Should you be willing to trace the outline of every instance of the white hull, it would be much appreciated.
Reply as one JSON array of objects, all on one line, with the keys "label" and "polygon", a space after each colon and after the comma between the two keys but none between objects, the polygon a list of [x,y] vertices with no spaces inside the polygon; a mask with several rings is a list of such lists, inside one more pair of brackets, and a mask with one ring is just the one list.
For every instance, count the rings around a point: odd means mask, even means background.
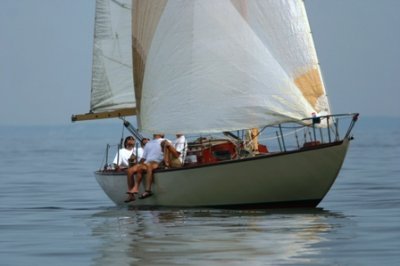
[{"label": "white hull", "polygon": [[[163,170],[155,173],[155,181],[152,188],[153,196],[142,200],[138,199],[128,204],[133,206],[150,207],[228,207],[232,208],[295,207],[312,207],[317,205],[324,197],[336,179],[345,157],[350,140],[346,139],[342,142],[338,142],[313,148],[291,152],[265,155],[251,158],[189,168],[168,170]],[[97,171],[95,175],[98,182],[109,198],[118,205],[122,205],[127,197],[127,182],[125,173],[118,173]]]}]

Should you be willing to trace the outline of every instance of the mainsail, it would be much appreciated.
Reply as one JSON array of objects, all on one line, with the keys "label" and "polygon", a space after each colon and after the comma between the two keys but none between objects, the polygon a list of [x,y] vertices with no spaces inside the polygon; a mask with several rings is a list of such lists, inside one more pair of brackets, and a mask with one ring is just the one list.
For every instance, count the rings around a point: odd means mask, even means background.
[{"label": "mainsail", "polygon": [[135,85],[140,121],[139,126],[143,131],[173,133],[177,132],[196,133],[228,131],[302,119],[314,113],[329,113],[329,107],[305,10],[303,1],[299,0],[156,0],[134,0],[133,24]]}]

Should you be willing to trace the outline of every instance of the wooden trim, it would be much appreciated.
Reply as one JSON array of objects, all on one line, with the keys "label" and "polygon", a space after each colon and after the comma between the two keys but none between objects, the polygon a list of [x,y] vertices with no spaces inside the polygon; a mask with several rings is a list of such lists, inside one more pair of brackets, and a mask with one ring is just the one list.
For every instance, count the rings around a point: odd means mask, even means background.
[{"label": "wooden trim", "polygon": [[91,120],[102,119],[112,118],[137,115],[136,114],[136,108],[124,108],[126,109],[121,109],[109,112],[91,113],[84,114],[72,115],[71,120],[72,122],[79,121]]}]

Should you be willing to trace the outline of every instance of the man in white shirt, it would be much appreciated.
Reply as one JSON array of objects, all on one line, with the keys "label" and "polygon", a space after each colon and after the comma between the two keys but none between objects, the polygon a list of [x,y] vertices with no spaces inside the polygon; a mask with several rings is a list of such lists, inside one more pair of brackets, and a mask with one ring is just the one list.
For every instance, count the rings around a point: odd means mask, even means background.
[{"label": "man in white shirt", "polygon": [[119,150],[115,156],[113,163],[115,169],[118,170],[121,168],[128,168],[129,166],[129,161],[134,159],[136,156],[136,152],[134,148],[135,146],[135,139],[131,136],[129,136],[125,138],[124,143],[124,148],[119,149]]},{"label": "man in white shirt", "polygon": [[152,196],[151,187],[153,180],[153,170],[159,167],[159,165],[163,160],[163,153],[160,145],[163,140],[163,134],[153,134],[153,140],[146,143],[144,147],[143,156],[140,162],[140,165],[131,171],[128,171],[128,183],[129,185],[129,180],[136,172],[137,174],[135,184],[132,189],[127,192],[130,197],[125,201],[127,202],[135,200],[134,195],[136,193],[138,193],[140,184],[142,180],[142,176],[144,171],[146,171],[146,185],[145,192],[138,198],[143,199]]},{"label": "man in white shirt", "polygon": [[176,151],[180,153],[179,159],[181,162],[183,164],[186,158],[187,148],[187,142],[185,136],[182,134],[176,134],[176,139],[177,140],[173,141],[174,149],[175,147]]}]

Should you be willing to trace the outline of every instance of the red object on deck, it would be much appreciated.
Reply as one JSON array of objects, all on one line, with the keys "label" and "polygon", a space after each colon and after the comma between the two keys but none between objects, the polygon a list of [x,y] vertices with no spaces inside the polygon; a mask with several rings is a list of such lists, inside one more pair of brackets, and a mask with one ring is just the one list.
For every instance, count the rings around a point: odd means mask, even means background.
[{"label": "red object on deck", "polygon": [[[204,139],[198,144],[193,145],[189,150],[186,157],[195,157],[195,159],[191,158],[191,162],[186,162],[189,164],[202,164],[213,163],[230,160],[238,158],[237,149],[236,145],[232,142],[227,140],[211,140]],[[258,153],[268,153],[268,147],[259,143],[258,148]]]},{"label": "red object on deck", "polygon": [[266,145],[258,144],[258,152],[261,153],[267,153],[269,152],[267,147]]}]

